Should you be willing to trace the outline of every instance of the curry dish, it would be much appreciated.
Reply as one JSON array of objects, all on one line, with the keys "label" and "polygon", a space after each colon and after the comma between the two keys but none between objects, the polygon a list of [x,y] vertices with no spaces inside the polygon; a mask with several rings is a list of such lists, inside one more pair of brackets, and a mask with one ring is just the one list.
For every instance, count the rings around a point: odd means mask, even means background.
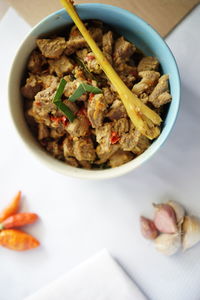
[{"label": "curry dish", "polygon": [[[72,166],[88,169],[99,169],[119,166],[130,161],[142,153],[151,145],[151,141],[136,129],[127,114],[126,110],[115,89],[102,70],[95,57],[77,28],[73,26],[69,33],[54,34],[47,38],[40,38],[36,40],[37,46],[28,59],[26,72],[21,89],[24,100],[24,111],[27,122],[31,130],[43,148],[56,158]],[[167,103],[171,101],[168,83],[168,75],[162,74],[158,59],[151,56],[146,56],[134,45],[99,21],[89,21],[86,25],[91,35],[120,77],[132,92],[145,104],[164,118],[168,107]]]}]

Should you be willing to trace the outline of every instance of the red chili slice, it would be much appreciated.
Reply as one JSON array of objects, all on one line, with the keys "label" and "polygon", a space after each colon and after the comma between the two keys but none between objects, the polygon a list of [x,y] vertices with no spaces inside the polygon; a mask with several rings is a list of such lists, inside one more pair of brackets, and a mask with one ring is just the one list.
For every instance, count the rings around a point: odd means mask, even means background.
[{"label": "red chili slice", "polygon": [[111,144],[115,144],[120,140],[120,136],[118,136],[117,132],[112,132],[111,135],[110,140]]},{"label": "red chili slice", "polygon": [[89,101],[91,101],[95,94],[91,93],[89,95]]}]

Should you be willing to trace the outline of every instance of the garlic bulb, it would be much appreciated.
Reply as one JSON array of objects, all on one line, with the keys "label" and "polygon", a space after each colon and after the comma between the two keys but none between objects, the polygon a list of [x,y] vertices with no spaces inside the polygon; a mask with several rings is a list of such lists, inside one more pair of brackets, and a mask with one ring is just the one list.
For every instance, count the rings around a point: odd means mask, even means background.
[{"label": "garlic bulb", "polygon": [[142,216],[140,218],[140,222],[141,232],[143,236],[144,237],[148,239],[151,239],[152,240],[156,238],[158,234],[158,232],[153,221],[149,219]]},{"label": "garlic bulb", "polygon": [[176,217],[178,225],[181,225],[183,222],[185,214],[185,210],[182,205],[175,201],[172,200],[166,203],[171,206],[175,212]]},{"label": "garlic bulb", "polygon": [[176,233],[178,229],[177,226],[177,222],[175,212],[173,208],[170,205],[166,204],[154,204],[154,206],[156,209],[154,218],[154,222],[156,227],[160,232],[165,233]]},{"label": "garlic bulb", "polygon": [[183,234],[184,232],[182,244],[183,244],[183,250],[186,250],[190,248],[196,244],[200,241],[200,219],[194,216],[185,216],[183,226]]},{"label": "garlic bulb", "polygon": [[155,239],[155,248],[160,252],[168,256],[175,254],[180,248],[181,246],[181,238],[179,233],[172,234],[168,234],[164,233],[160,235]]}]

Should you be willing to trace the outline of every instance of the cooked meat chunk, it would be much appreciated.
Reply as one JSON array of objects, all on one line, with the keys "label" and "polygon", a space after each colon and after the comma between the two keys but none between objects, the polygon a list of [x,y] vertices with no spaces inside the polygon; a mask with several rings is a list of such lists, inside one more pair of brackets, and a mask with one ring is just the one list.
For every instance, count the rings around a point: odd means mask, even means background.
[{"label": "cooked meat chunk", "polygon": [[103,71],[102,70],[99,64],[96,59],[94,54],[92,53],[94,52],[89,52],[85,58],[84,61],[86,63],[89,70],[89,71],[94,73],[99,74]]},{"label": "cooked meat chunk", "polygon": [[57,127],[59,128],[51,128],[50,131],[50,137],[55,138],[53,139],[58,139],[66,134],[66,130],[62,127]]},{"label": "cooked meat chunk", "polygon": [[[66,48],[65,53],[66,55],[70,55],[74,53],[77,50],[88,46],[86,41],[85,41],[83,37],[76,26],[73,26],[71,31],[70,34],[69,39],[66,43]],[[89,31],[94,40],[98,43],[101,44],[102,40],[102,29],[100,28],[90,28]]]},{"label": "cooked meat chunk", "polygon": [[73,73],[74,77],[80,81],[86,81],[85,73],[84,72],[82,68],[78,66],[77,65],[74,69]]},{"label": "cooked meat chunk", "polygon": [[140,134],[138,130],[133,130],[135,131],[131,131],[128,133],[123,134],[120,140],[120,144],[122,149],[125,151],[133,151],[133,150],[136,146],[137,145],[141,134]]},{"label": "cooked meat chunk", "polygon": [[97,94],[92,97],[92,98],[88,103],[88,107],[87,114],[88,112],[88,117],[91,123],[93,128],[97,128],[102,125],[104,117],[105,117],[106,111],[107,106],[103,94]]},{"label": "cooked meat chunk", "polygon": [[91,169],[91,165],[89,161],[83,160],[81,161],[79,161],[80,166],[84,168],[85,169]]},{"label": "cooked meat chunk", "polygon": [[110,167],[115,168],[113,167],[117,167],[132,160],[134,157],[134,156],[131,152],[127,152],[120,150],[119,150],[113,154],[110,158],[108,163]]},{"label": "cooked meat chunk", "polygon": [[74,121],[68,124],[67,128],[67,132],[73,137],[77,137],[86,136],[88,134],[89,128],[89,123],[87,118],[83,115],[79,115]]},{"label": "cooked meat chunk", "polygon": [[39,77],[42,83],[43,87],[43,89],[46,89],[50,87],[54,90],[56,90],[58,86],[59,82],[59,81],[58,77],[51,75],[42,75]]},{"label": "cooked meat chunk", "polygon": [[151,144],[148,138],[142,135],[141,134],[138,142],[134,149],[132,151],[134,154],[139,155],[143,153],[150,145]]},{"label": "cooked meat chunk", "polygon": [[123,63],[128,62],[130,58],[133,54],[135,52],[136,48],[133,44],[125,40],[124,37],[121,37],[117,39],[114,46],[114,60],[115,64],[119,64]]},{"label": "cooked meat chunk", "polygon": [[49,66],[50,75],[55,73],[58,77],[63,77],[64,73],[65,74],[71,73],[74,68],[74,66],[71,60],[64,55],[62,55],[59,59],[55,60],[48,60]]},{"label": "cooked meat chunk", "polygon": [[54,103],[53,102],[54,92],[51,87],[46,89],[41,91],[35,96],[35,100],[33,103],[33,116],[37,122],[42,123],[43,123],[48,126],[51,124],[50,115],[51,114],[55,114],[57,111],[57,109]]},{"label": "cooked meat chunk", "polygon": [[47,143],[47,151],[49,152],[55,157],[62,160],[63,158],[63,151],[61,145],[59,145],[57,141],[51,141]]},{"label": "cooked meat chunk", "polygon": [[148,102],[149,98],[150,97],[146,94],[148,93],[143,92],[145,93],[140,94],[139,97],[141,101],[145,104]]},{"label": "cooked meat chunk", "polygon": [[57,37],[53,39],[37,39],[36,42],[38,47],[43,55],[47,58],[51,58],[56,59],[60,57],[66,47],[66,42],[64,38],[62,37]]},{"label": "cooked meat chunk", "polygon": [[118,65],[115,65],[115,68],[118,73],[120,77],[124,82],[130,89],[133,87],[133,84],[136,79],[137,73],[137,68],[135,66],[131,66],[125,63],[122,63]]},{"label": "cooked meat chunk", "polygon": [[113,102],[116,98],[115,94],[113,93],[109,87],[106,87],[101,90],[103,90],[103,94],[106,102],[108,104],[112,104]]},{"label": "cooked meat chunk", "polygon": [[48,127],[43,124],[38,124],[38,139],[41,140],[45,139],[45,138],[49,137],[49,131]]},{"label": "cooked meat chunk", "polygon": [[92,37],[97,43],[100,47],[102,44],[103,33],[102,28],[98,27],[92,27],[88,29],[90,30],[89,31]]},{"label": "cooked meat chunk", "polygon": [[69,136],[70,137],[66,137],[63,142],[63,149],[64,157],[67,158],[68,156],[72,156],[72,157],[74,156],[73,145],[73,139]]},{"label": "cooked meat chunk", "polygon": [[26,98],[32,100],[34,100],[35,95],[40,91],[41,91],[42,87],[42,82],[39,80],[38,80],[37,76],[31,74],[26,80],[26,84],[21,89],[22,95]]},{"label": "cooked meat chunk", "polygon": [[110,123],[105,123],[104,125],[98,128],[96,128],[95,132],[96,136],[96,140],[101,146],[102,153],[109,152],[110,147],[111,143],[110,137],[111,137],[112,128],[112,124]]},{"label": "cooked meat chunk", "polygon": [[27,67],[30,72],[34,74],[38,73],[42,71],[42,66],[47,63],[45,57],[43,57],[41,53],[37,51],[34,50],[30,56],[29,58]]},{"label": "cooked meat chunk", "polygon": [[144,72],[140,72],[139,75],[142,79],[139,83],[137,83],[133,86],[132,91],[137,95],[139,95],[145,92],[148,93],[152,90],[157,83],[158,80],[160,76],[160,73],[153,71],[142,71]]},{"label": "cooked meat chunk", "polygon": [[146,56],[148,57],[143,57],[139,63],[137,68],[138,70],[138,72],[145,71],[154,71],[158,70],[159,62],[156,57]]},{"label": "cooked meat chunk", "polygon": [[115,152],[119,150],[120,146],[119,144],[114,144],[109,146],[109,150],[107,151],[105,151],[105,148],[101,145],[97,146],[96,151],[97,154],[99,159],[95,162],[95,163],[99,165],[108,161],[108,160]]},{"label": "cooked meat chunk", "polygon": [[74,157],[66,157],[65,160],[68,165],[75,167],[79,167],[79,163],[77,161]]},{"label": "cooked meat chunk", "polygon": [[114,120],[112,124],[112,131],[116,132],[118,136],[120,136],[125,133],[129,131],[129,123],[128,119],[124,118],[122,118],[118,120]]},{"label": "cooked meat chunk", "polygon": [[73,143],[74,154],[77,160],[82,161],[84,160],[92,162],[95,160],[96,156],[94,147],[91,139],[89,138],[84,138],[80,137],[82,138],[74,138],[74,145]]},{"label": "cooked meat chunk", "polygon": [[112,31],[109,31],[103,35],[102,44],[102,49],[104,54],[110,63],[112,64],[112,60],[113,44],[114,42],[113,35]]},{"label": "cooked meat chunk", "polygon": [[122,63],[120,64],[115,66],[115,68],[117,71],[118,72],[123,74],[127,76],[127,75],[131,75],[135,78],[137,77],[138,71],[137,73],[137,68],[134,66],[129,65],[126,63]]},{"label": "cooked meat chunk", "polygon": [[87,48],[86,48],[76,51],[76,54],[79,59],[83,61],[84,61],[84,60],[86,57],[88,53],[89,52]]},{"label": "cooked meat chunk", "polygon": [[111,106],[106,116],[107,117],[111,120],[119,120],[119,119],[127,117],[127,113],[125,108],[121,100],[117,99],[116,99]]},{"label": "cooked meat chunk", "polygon": [[169,93],[168,80],[169,76],[168,75],[164,75],[162,76],[161,76],[158,82],[158,83],[152,92],[149,97],[149,101],[157,108],[171,101],[172,98],[170,94]]}]

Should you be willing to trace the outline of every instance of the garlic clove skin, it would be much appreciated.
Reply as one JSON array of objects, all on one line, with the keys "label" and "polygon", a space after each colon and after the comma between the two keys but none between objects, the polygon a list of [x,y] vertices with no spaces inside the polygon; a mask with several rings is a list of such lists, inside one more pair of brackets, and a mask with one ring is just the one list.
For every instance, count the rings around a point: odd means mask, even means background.
[{"label": "garlic clove skin", "polygon": [[172,234],[162,233],[164,234],[160,234],[155,240],[155,246],[156,250],[157,250],[165,255],[170,256],[176,253],[181,247],[181,237],[179,233]]},{"label": "garlic clove skin", "polygon": [[173,208],[170,205],[166,204],[153,204],[156,209],[154,219],[154,223],[156,227],[160,232],[165,233],[176,233],[178,230],[177,226],[177,222],[175,212]]},{"label": "garlic clove skin", "polygon": [[171,206],[175,212],[177,222],[179,226],[183,223],[184,218],[185,214],[185,210],[181,204],[175,201],[171,200],[170,201],[165,204],[167,204]]},{"label": "garlic clove skin", "polygon": [[152,240],[156,238],[158,235],[158,230],[157,230],[153,221],[149,219],[142,216],[140,218],[140,224],[141,232],[144,238]]},{"label": "garlic clove skin", "polygon": [[183,248],[184,251],[192,247],[200,241],[200,220],[198,217],[192,216],[185,216],[182,228],[183,230],[183,238],[182,242]]}]

